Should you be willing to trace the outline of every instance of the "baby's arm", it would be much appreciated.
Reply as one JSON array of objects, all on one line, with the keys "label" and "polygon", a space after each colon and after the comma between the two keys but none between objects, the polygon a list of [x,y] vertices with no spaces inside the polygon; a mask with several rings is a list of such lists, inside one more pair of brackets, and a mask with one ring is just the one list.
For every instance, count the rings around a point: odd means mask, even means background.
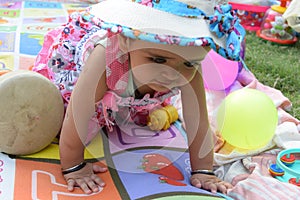
[{"label": "baby's arm", "polygon": [[105,71],[105,49],[99,44],[93,51],[89,57],[82,71],[74,89],[67,109],[61,132],[59,149],[60,147],[60,160],[63,171],[68,172],[75,166],[80,166],[78,168],[82,167],[82,169],[69,173],[63,174],[68,184],[68,188],[71,192],[77,184],[79,186],[87,193],[96,192],[99,190],[97,185],[104,186],[104,182],[93,172],[103,172],[107,170],[106,168],[101,168],[100,166],[89,163],[85,165],[80,165],[80,163],[84,162],[84,142],[87,135],[87,129],[89,120],[94,113],[95,109],[95,102],[99,101],[107,90]]},{"label": "baby's arm", "polygon": [[207,189],[215,192],[218,190],[225,193],[227,189],[232,187],[230,184],[222,181],[215,176],[209,174],[213,174],[212,170],[213,168],[213,136],[209,124],[206,102],[205,91],[201,74],[198,72],[190,83],[186,85],[181,88],[182,94],[183,113],[183,117],[185,122],[188,140],[190,157],[191,169],[196,173],[191,176],[191,184],[197,187]]}]

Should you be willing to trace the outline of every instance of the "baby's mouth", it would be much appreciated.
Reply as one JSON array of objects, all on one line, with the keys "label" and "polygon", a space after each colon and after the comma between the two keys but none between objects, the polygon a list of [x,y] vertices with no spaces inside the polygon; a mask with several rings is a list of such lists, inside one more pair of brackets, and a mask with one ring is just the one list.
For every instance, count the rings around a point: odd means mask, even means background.
[{"label": "baby's mouth", "polygon": [[156,84],[167,87],[168,86],[172,85],[177,81],[175,80],[161,79],[153,79],[151,82],[155,84]]}]

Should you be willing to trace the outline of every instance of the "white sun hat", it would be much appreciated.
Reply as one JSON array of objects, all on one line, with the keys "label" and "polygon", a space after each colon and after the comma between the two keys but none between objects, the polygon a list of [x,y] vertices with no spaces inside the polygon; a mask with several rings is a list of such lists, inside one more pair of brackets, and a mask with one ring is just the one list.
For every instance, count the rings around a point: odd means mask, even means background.
[{"label": "white sun hat", "polygon": [[115,33],[120,33],[130,38],[165,44],[174,44],[182,46],[209,46],[224,57],[233,60],[239,60],[240,47],[246,31],[241,26],[237,17],[231,9],[231,5],[227,4],[217,6],[213,0],[105,0],[93,6],[83,15],[85,20],[91,21],[101,28],[108,30]]}]

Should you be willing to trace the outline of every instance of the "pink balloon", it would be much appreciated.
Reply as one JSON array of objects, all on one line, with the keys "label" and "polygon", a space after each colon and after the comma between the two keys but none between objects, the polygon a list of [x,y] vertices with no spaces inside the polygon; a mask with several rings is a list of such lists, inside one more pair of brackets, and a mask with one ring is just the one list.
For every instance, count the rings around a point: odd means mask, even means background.
[{"label": "pink balloon", "polygon": [[212,90],[224,90],[233,84],[233,83],[236,79],[238,74],[239,68],[238,62],[234,61],[231,61],[224,58],[211,49],[210,51],[202,62],[202,75],[204,80],[204,84],[205,88]]}]

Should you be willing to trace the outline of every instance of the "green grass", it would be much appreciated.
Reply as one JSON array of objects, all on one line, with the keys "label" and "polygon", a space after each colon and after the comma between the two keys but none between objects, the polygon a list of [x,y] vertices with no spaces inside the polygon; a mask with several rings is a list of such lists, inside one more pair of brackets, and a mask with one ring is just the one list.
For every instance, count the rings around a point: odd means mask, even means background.
[{"label": "green grass", "polygon": [[289,113],[300,120],[300,42],[298,41],[295,45],[291,46],[284,46],[270,43],[259,38],[253,33],[247,33],[246,38],[246,43],[245,62],[250,70],[256,77],[259,81],[265,85],[270,86],[279,90],[288,98],[289,98],[293,105],[292,109]]}]

